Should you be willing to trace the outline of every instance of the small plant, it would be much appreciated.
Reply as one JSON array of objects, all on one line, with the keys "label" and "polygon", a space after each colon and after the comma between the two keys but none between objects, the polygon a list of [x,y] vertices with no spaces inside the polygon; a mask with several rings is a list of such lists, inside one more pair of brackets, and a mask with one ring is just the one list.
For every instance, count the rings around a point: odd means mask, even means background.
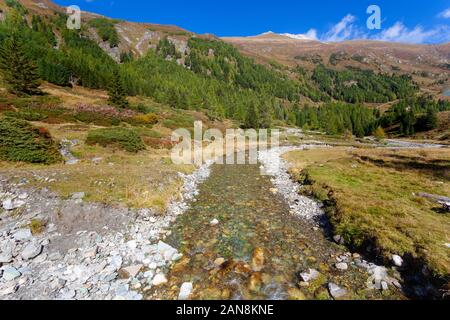
[{"label": "small plant", "polygon": [[37,219],[33,219],[30,224],[30,226],[29,226],[33,235],[37,235],[42,233],[44,231],[45,227],[46,224],[42,221]]},{"label": "small plant", "polygon": [[137,153],[139,151],[145,149],[145,145],[141,138],[135,131],[130,129],[124,128],[114,127],[116,128],[110,128],[100,129],[94,130],[89,132],[86,142],[89,145],[93,145],[97,144],[104,147],[111,146],[117,146],[129,152]]},{"label": "small plant", "polygon": [[8,117],[0,118],[0,159],[8,161],[17,161],[33,163],[39,163],[50,164],[62,161],[62,157],[59,152],[57,145],[52,139],[50,134],[46,128],[38,128],[33,126],[24,120]]},{"label": "small plant", "polygon": [[156,114],[152,113],[147,113],[149,114],[142,115],[138,115],[133,118],[134,121],[138,124],[149,125],[153,125],[158,123],[158,117]]}]

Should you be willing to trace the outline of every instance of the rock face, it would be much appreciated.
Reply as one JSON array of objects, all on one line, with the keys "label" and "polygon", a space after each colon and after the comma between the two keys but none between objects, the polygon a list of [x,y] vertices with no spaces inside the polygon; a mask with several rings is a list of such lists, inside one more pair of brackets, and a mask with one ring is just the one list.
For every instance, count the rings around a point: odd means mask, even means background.
[{"label": "rock face", "polygon": [[178,300],[188,300],[193,290],[193,284],[189,282],[187,282],[182,284],[179,295]]}]

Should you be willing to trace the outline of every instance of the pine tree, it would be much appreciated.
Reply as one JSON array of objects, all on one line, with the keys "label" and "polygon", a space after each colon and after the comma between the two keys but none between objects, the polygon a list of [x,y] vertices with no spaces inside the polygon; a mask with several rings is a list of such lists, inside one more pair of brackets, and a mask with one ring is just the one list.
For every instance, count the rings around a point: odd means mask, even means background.
[{"label": "pine tree", "polygon": [[244,123],[244,128],[247,129],[259,129],[260,125],[260,122],[259,111],[257,107],[254,103],[251,103],[248,108],[248,109]]},{"label": "pine tree", "polygon": [[129,103],[126,97],[126,93],[123,86],[122,80],[120,75],[119,70],[115,69],[114,71],[108,91],[109,99],[109,103],[114,106],[122,108],[125,108],[129,106]]},{"label": "pine tree", "polygon": [[39,89],[40,83],[37,67],[32,60],[28,57],[21,41],[18,35],[15,33],[8,38],[4,40],[0,48],[0,68],[3,78],[7,85],[10,92],[19,95],[28,95],[38,94],[42,93]]}]

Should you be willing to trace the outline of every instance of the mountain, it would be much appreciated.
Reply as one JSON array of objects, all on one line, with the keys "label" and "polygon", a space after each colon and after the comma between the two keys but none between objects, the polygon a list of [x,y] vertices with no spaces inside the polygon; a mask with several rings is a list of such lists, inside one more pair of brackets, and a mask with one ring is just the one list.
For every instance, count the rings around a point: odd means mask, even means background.
[{"label": "mountain", "polygon": [[439,45],[422,45],[363,40],[326,43],[310,39],[304,35],[300,36],[268,32],[257,36],[245,37],[225,37],[221,39],[233,45],[245,54],[254,58],[258,61],[264,63],[276,62],[290,67],[299,66],[311,70],[321,63],[338,71],[350,67],[373,70],[377,72],[388,73],[411,74],[417,82],[421,84],[424,88],[437,94],[450,83],[450,43]]}]

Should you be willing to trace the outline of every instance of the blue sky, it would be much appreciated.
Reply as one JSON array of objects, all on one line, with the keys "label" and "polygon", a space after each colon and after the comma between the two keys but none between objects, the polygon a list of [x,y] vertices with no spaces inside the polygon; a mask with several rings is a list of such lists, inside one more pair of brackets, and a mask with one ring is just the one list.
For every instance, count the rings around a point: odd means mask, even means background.
[{"label": "blue sky", "polygon": [[[221,36],[246,36],[259,34],[270,30],[279,33],[302,34],[324,41],[338,41],[364,38],[415,43],[441,43],[450,41],[450,0],[370,0],[315,0],[311,1],[297,0],[278,0],[274,1],[260,0],[229,0],[225,1],[203,0],[152,0],[148,1],[138,0],[55,0],[60,5],[78,5],[82,10],[94,12],[111,17],[134,21],[176,25],[197,33],[211,33]],[[382,26],[381,30],[370,30],[365,26],[369,16],[366,12],[368,5],[377,4],[381,8]]]}]

